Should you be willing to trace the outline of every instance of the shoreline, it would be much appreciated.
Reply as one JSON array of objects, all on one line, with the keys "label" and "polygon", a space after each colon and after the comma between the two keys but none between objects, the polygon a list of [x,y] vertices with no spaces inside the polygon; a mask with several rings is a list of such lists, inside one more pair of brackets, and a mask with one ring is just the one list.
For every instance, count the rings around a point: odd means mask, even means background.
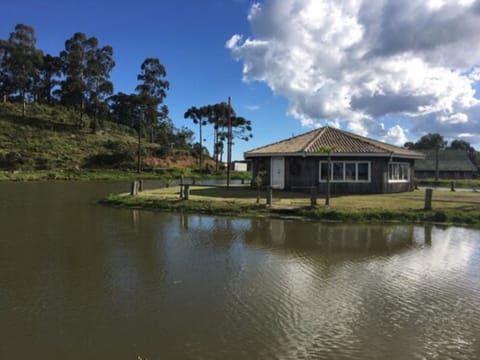
[{"label": "shoreline", "polygon": [[[189,169],[170,168],[168,169],[162,169],[143,171],[139,174],[132,170],[97,169],[67,170],[34,170],[16,171],[12,172],[8,171],[0,171],[0,182],[8,181],[13,182],[48,181],[123,181],[146,180],[155,180],[164,181],[166,185],[179,181],[182,176],[191,181],[212,180],[219,180],[226,179],[226,174],[223,172],[207,174],[205,173],[198,173]],[[231,179],[236,180],[249,179],[249,174],[233,172]]]},{"label": "shoreline", "polygon": [[[434,201],[433,211],[426,211],[421,207],[423,191],[419,190],[413,193],[378,195],[355,195],[336,197],[331,199],[333,205],[329,207],[320,205],[323,199],[318,199],[319,206],[312,208],[309,204],[309,194],[292,194],[278,191],[272,202],[272,206],[267,206],[263,197],[260,204],[256,204],[255,190],[245,188],[231,189],[232,194],[224,188],[212,188],[204,186],[196,186],[191,189],[191,199],[185,200],[179,198],[178,187],[145,191],[136,196],[132,196],[128,194],[110,194],[99,202],[110,207],[177,213],[202,214],[218,216],[228,216],[244,218],[265,218],[292,219],[304,221],[338,222],[351,223],[393,223],[416,224],[435,224],[451,226],[463,226],[476,227],[480,226],[480,193],[472,200],[462,194],[457,198],[440,194]],[[390,201],[390,206],[379,206],[378,204],[387,205]]]}]

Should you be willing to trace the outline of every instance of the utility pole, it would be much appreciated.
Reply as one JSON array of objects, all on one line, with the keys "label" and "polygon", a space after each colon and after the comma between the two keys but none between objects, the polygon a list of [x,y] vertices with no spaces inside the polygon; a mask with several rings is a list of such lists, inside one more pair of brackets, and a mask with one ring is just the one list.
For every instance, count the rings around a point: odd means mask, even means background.
[{"label": "utility pole", "polygon": [[232,131],[231,110],[231,99],[229,95],[228,100],[227,118],[228,122],[227,141],[227,189],[231,188],[230,187],[230,175],[231,161],[232,139]]}]

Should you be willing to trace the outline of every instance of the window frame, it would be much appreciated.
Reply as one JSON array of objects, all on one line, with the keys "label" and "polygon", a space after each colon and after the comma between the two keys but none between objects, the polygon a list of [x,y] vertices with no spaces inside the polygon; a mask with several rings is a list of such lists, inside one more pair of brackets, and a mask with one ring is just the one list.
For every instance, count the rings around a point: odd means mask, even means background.
[{"label": "window frame", "polygon": [[[411,178],[411,168],[410,163],[406,162],[390,162],[389,161],[387,170],[388,182],[391,183],[406,183],[410,182]],[[400,176],[401,171],[400,170],[401,166],[405,166],[407,171],[407,179],[401,179]],[[392,171],[391,170],[391,166],[393,169],[393,166],[396,166],[398,170],[396,172]],[[394,179],[392,177],[393,174],[397,174],[398,178]]]},{"label": "window frame", "polygon": [[[330,182],[337,183],[371,183],[371,161],[347,160],[331,160],[330,163],[331,168],[330,169]],[[358,180],[359,174],[358,169],[360,164],[367,164],[368,168],[368,179],[364,180]],[[351,179],[347,180],[346,177],[346,164],[355,164],[355,179]],[[337,164],[342,163],[342,175],[343,173],[342,179],[334,179],[333,175],[334,163]],[[327,172],[328,170],[328,161],[324,160],[319,160],[319,183],[327,183],[326,175],[324,180],[322,178],[322,164],[327,164]]]}]

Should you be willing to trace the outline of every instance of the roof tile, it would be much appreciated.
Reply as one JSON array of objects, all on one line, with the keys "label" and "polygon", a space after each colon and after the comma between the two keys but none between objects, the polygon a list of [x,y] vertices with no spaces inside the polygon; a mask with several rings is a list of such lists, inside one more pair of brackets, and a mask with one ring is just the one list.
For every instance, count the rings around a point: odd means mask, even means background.
[{"label": "roof tile", "polygon": [[300,153],[309,154],[320,153],[325,152],[325,148],[329,147],[333,148],[332,153],[359,154],[393,154],[401,156],[416,157],[423,157],[423,154],[357,135],[331,127],[324,127],[284,140],[249,151],[245,152],[246,157],[252,156],[280,154],[296,154]]}]

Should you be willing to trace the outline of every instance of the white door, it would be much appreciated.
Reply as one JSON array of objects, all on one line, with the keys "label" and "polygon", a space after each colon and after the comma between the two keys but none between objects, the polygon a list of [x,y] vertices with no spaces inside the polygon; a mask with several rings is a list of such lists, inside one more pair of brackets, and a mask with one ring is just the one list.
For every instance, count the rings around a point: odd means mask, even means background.
[{"label": "white door", "polygon": [[285,185],[285,173],[284,158],[282,157],[272,157],[271,160],[271,186],[279,189],[283,189]]}]

